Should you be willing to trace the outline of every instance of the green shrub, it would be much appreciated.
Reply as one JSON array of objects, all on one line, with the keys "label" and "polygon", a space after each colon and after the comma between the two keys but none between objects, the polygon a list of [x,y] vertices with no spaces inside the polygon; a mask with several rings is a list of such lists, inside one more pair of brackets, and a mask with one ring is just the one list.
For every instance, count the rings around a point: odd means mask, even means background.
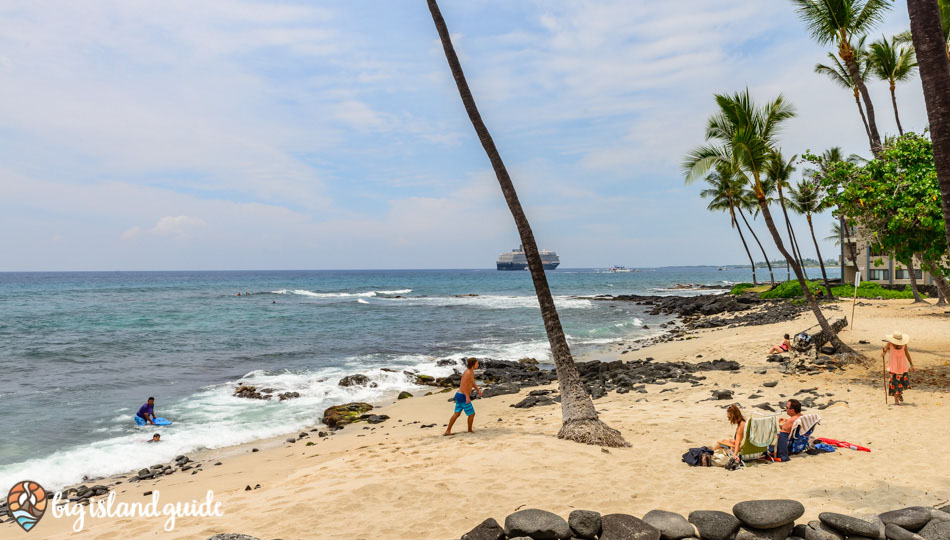
[{"label": "green shrub", "polygon": [[[857,291],[858,298],[874,298],[881,297],[885,299],[913,299],[913,294],[910,285],[906,285],[904,289],[899,291],[885,289],[879,283],[865,281],[860,284]],[[839,297],[854,298],[854,287],[850,285],[841,285],[832,288],[832,292]],[[926,297],[925,293],[920,295]]]},{"label": "green shrub", "polygon": [[745,293],[747,289],[754,287],[753,283],[738,283],[730,290],[730,294],[739,295]]},{"label": "green shrub", "polygon": [[[804,296],[801,286],[797,280],[782,282],[772,290],[761,293],[760,297],[764,299],[791,298],[800,297]],[[817,281],[808,281],[809,290],[815,291],[821,283]]]}]

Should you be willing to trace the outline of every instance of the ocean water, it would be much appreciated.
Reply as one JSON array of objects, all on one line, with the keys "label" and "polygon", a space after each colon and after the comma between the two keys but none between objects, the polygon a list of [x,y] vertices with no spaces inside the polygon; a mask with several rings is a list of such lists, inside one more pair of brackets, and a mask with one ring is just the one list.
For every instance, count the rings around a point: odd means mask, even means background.
[{"label": "ocean water", "polygon": [[[0,416],[0,489],[27,477],[53,489],[92,478],[133,470],[199,449],[217,448],[296,431],[318,423],[325,407],[349,401],[382,401],[402,390],[420,391],[401,370],[440,376],[450,374],[453,367],[436,367],[437,359],[475,357],[513,360],[525,357],[551,360],[529,273],[488,270],[398,271],[119,272],[75,273],[0,273]],[[683,268],[648,269],[630,273],[561,269],[547,274],[571,348],[578,357],[612,342],[652,335],[656,324],[670,319],[650,317],[640,305],[578,298],[606,294],[698,294],[704,291],[671,290],[676,283],[726,284],[749,279],[749,269]],[[302,397],[282,402],[241,399],[231,396],[238,381],[279,392],[297,391]],[[156,413],[175,422],[166,428],[136,427],[132,416],[149,395],[156,398]],[[368,374],[375,387],[340,387],[339,378],[350,373]],[[155,431],[162,433],[162,444],[143,444]]]}]

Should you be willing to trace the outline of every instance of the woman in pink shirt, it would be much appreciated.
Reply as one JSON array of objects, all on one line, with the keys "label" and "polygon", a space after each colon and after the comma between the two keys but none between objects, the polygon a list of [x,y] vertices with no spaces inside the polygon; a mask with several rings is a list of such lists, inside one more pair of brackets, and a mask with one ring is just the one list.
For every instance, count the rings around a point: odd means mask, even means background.
[{"label": "woman in pink shirt", "polygon": [[882,355],[887,361],[887,367],[890,377],[888,388],[888,394],[894,396],[895,405],[899,405],[903,400],[903,391],[909,388],[908,370],[915,371],[907,345],[910,337],[896,330],[895,332],[885,337],[886,344],[883,348]]}]

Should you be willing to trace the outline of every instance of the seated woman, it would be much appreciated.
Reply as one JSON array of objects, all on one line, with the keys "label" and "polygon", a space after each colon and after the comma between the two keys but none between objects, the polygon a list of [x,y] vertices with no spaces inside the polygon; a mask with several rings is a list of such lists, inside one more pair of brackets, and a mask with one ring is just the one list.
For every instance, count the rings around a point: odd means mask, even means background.
[{"label": "seated woman", "polygon": [[717,446],[723,447],[732,450],[733,454],[738,457],[740,445],[741,445],[746,421],[739,408],[735,403],[727,408],[727,417],[730,423],[737,426],[735,434],[733,439],[726,439],[718,442]]},{"label": "seated woman", "polygon": [[789,352],[790,348],[790,334],[784,334],[784,338],[783,342],[779,345],[774,346],[770,349],[769,354],[780,354]]}]

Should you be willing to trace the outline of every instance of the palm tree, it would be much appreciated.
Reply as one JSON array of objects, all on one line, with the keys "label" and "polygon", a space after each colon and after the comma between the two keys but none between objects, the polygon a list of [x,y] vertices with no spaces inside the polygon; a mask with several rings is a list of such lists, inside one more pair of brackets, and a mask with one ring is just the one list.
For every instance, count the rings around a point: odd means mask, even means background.
[{"label": "palm tree", "polygon": [[[766,166],[766,179],[765,183],[767,196],[774,190],[777,194],[785,221],[790,244],[793,253],[797,258],[799,264],[803,265],[803,259],[788,214],[783,189],[789,187],[789,182],[792,174],[796,169],[793,164],[798,155],[793,155],[788,161],[784,160],[781,151],[775,151]],[[787,280],[790,280],[790,265],[787,265]]]},{"label": "palm tree", "polygon": [[895,118],[900,136],[903,132],[898,112],[895,91],[896,81],[906,81],[914,75],[917,65],[912,45],[901,43],[896,37],[890,41],[882,35],[882,39],[871,44],[868,58],[872,71],[881,80],[888,81],[894,110]]},{"label": "palm tree", "polygon": [[790,207],[798,214],[805,215],[819,262],[826,291],[829,299],[834,298],[829,282],[818,242],[815,236],[812,215],[824,211],[825,207],[820,186],[816,181],[799,181],[795,187],[790,187]]},{"label": "palm tree", "polygon": [[742,181],[736,179],[730,170],[722,164],[718,164],[717,171],[707,176],[705,180],[711,187],[700,192],[700,197],[712,199],[706,208],[711,211],[729,211],[731,227],[737,230],[744,248],[750,261],[752,271],[753,285],[758,285],[757,280],[755,263],[744,237],[741,227],[736,218],[736,210],[741,203],[742,191]]},{"label": "palm tree", "polygon": [[[870,130],[860,98],[860,90],[858,86],[851,77],[847,68],[834,53],[829,52],[828,56],[830,60],[830,65],[818,64],[814,68],[816,73],[825,75],[829,78],[836,84],[844,88],[851,90],[869,140],[869,144],[873,144]],[[859,70],[862,80],[866,78],[870,71],[870,67],[867,61],[863,58],[858,60]],[[866,36],[862,36],[859,40],[860,46],[855,46],[855,52],[863,51],[863,42]]]},{"label": "palm tree", "polygon": [[839,353],[858,354],[840,340],[829,324],[808,287],[802,268],[794,259],[786,247],[772,217],[762,185],[763,172],[776,147],[777,134],[782,123],[794,115],[794,110],[781,96],[761,107],[756,106],[747,90],[730,96],[717,94],[715,98],[720,111],[709,119],[705,140],[716,142],[698,147],[691,151],[684,162],[687,183],[693,181],[718,163],[723,162],[746,173],[769,231],[777,248],[792,266],[807,302],[811,308],[824,334]]},{"label": "palm tree", "polygon": [[772,266],[769,258],[755,231],[751,226],[743,211],[743,209],[754,213],[753,219],[757,216],[758,204],[753,194],[748,190],[744,189],[740,197],[740,203],[737,207],[737,211],[759,247],[768,268],[770,276],[770,283],[773,287],[776,285]]},{"label": "palm tree", "polygon": [[491,163],[518,230],[538,299],[557,374],[562,401],[562,425],[557,437],[589,444],[616,447],[630,446],[619,432],[600,421],[586,386],[583,382],[575,365],[561,325],[533,234],[509,175],[488,131],[480,116],[453,46],[448,29],[435,0],[427,0],[429,9],[442,44],[449,65],[466,111]]},{"label": "palm tree", "polygon": [[950,91],[950,62],[946,56],[947,44],[943,31],[941,12],[935,0],[907,0],[907,4],[914,46],[916,52],[931,132],[935,164],[941,195],[947,241],[950,245]]},{"label": "palm tree", "polygon": [[890,8],[891,0],[792,0],[811,35],[820,45],[837,45],[838,55],[844,63],[852,79],[857,86],[864,102],[871,139],[871,150],[876,156],[881,148],[881,140],[876,123],[873,105],[864,81],[852,41],[855,37],[867,34],[877,24],[882,21],[884,13]]}]

